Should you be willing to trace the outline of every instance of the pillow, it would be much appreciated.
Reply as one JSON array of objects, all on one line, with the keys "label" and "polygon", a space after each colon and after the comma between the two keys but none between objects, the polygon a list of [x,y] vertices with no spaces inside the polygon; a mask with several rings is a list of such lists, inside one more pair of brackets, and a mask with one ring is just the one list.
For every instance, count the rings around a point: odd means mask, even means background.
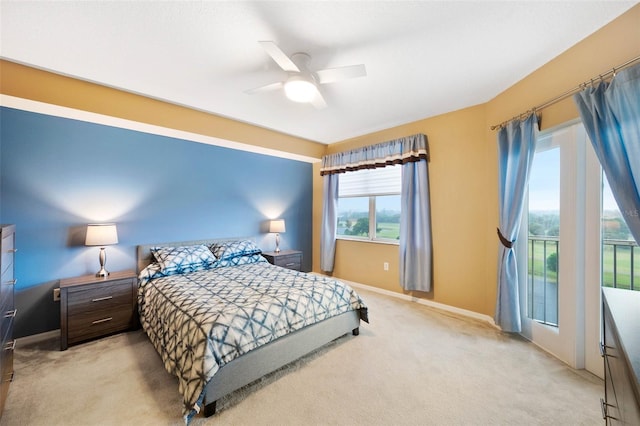
[{"label": "pillow", "polygon": [[210,249],[214,256],[219,260],[230,259],[236,257],[257,254],[261,253],[261,251],[252,240],[238,240],[236,241],[230,241],[213,243],[210,247]]},{"label": "pillow", "polygon": [[235,256],[235,257],[223,259],[219,259],[214,263],[213,268],[219,268],[231,266],[237,266],[247,264],[263,262],[268,262],[261,254],[255,253],[257,254]]},{"label": "pillow", "polygon": [[208,268],[212,266],[216,259],[212,253],[206,245],[193,245],[195,246],[173,247],[155,247],[150,250],[156,259],[163,273],[175,272],[179,273],[190,272]]}]

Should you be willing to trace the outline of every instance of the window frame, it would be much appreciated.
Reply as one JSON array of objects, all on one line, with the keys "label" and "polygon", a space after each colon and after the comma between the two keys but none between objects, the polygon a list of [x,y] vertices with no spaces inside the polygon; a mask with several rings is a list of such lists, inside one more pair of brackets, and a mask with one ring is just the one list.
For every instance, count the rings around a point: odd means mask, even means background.
[{"label": "window frame", "polygon": [[[345,235],[336,233],[336,239],[342,240],[366,242],[395,245],[399,245],[399,233],[398,235],[398,239],[379,237],[377,235],[376,228],[376,212],[377,198],[387,196],[401,196],[401,191],[397,192],[388,192],[378,194],[338,196],[338,213],[339,211],[340,199],[353,198],[358,198],[363,199],[368,198],[368,211],[369,229],[368,236]],[[395,167],[402,167],[399,165],[395,165]],[[337,219],[335,220],[339,220],[339,213]],[[400,212],[401,210],[401,206],[399,206]]]}]

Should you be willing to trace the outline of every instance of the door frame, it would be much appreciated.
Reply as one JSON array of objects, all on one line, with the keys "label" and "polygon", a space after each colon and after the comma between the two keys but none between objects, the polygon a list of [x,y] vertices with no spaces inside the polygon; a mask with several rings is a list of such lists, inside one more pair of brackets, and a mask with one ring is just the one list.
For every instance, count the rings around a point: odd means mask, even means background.
[{"label": "door frame", "polygon": [[522,330],[521,335],[575,369],[585,368],[602,378],[602,362],[599,355],[600,327],[601,236],[600,231],[601,197],[601,169],[580,120],[573,120],[540,133],[538,139],[560,149],[560,230],[558,256],[560,260],[558,270],[558,327],[548,325],[528,318],[527,288],[528,224],[528,213],[523,215],[516,247],[519,275],[519,284]]}]

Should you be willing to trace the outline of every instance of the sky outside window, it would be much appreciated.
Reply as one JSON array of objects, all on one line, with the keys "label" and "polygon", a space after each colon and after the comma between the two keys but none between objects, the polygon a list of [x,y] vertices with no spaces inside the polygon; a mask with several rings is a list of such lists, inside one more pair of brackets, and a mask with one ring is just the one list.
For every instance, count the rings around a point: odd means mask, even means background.
[{"label": "sky outside window", "polygon": [[559,206],[560,196],[559,192],[560,180],[560,148],[555,148],[544,151],[535,153],[529,179],[529,211],[552,212],[559,212]]}]

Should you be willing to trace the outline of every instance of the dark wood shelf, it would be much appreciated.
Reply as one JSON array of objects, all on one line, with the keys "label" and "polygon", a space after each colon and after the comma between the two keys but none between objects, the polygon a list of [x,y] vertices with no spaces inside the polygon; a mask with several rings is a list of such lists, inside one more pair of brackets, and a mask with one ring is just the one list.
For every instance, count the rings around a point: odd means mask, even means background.
[{"label": "dark wood shelf", "polygon": [[15,345],[15,340],[13,336],[14,320],[17,312],[15,308],[14,295],[14,289],[16,281],[15,274],[15,225],[0,225],[0,250],[1,254],[0,267],[1,274],[0,279],[0,339],[0,416],[1,416],[14,372],[13,365],[13,360]]}]

